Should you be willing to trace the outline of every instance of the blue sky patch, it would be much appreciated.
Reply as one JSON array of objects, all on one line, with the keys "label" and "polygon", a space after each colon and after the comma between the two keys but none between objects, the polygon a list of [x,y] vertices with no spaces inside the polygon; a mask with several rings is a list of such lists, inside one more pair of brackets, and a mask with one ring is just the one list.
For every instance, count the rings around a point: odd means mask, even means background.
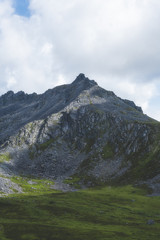
[{"label": "blue sky patch", "polygon": [[14,0],[13,3],[13,5],[15,9],[15,13],[18,15],[26,17],[30,17],[31,13],[30,15],[29,4],[29,0]]}]

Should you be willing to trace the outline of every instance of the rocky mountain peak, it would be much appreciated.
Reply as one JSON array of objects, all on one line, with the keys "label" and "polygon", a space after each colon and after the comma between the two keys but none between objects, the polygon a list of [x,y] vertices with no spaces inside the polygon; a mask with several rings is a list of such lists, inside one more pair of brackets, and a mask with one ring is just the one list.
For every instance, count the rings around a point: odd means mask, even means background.
[{"label": "rocky mountain peak", "polygon": [[76,80],[80,81],[85,79],[89,79],[85,77],[85,74],[81,73],[77,76]]},{"label": "rocky mountain peak", "polygon": [[[143,113],[140,107],[136,106],[132,101],[122,99],[118,97],[112,92],[104,89],[97,85],[95,81],[89,79],[82,73],[70,84],[63,85],[47,91],[43,94],[26,94],[23,92],[14,93],[10,92],[0,98],[0,155],[5,157],[9,156],[10,159],[6,162],[0,164],[0,173],[3,166],[13,172],[50,178],[54,179],[59,178],[65,178],[76,174],[83,181],[99,181],[123,180],[124,175],[126,174],[126,179],[130,179],[141,170],[141,166],[147,170],[154,165],[150,162],[150,158],[154,160],[156,169],[160,169],[157,160],[160,155],[160,151],[157,147],[156,140],[160,131],[158,123]],[[155,177],[151,170],[148,178]],[[145,177],[138,176],[140,180],[145,180]],[[146,161],[142,161],[145,156],[148,156]]]},{"label": "rocky mountain peak", "polygon": [[93,80],[91,80],[84,75],[86,74],[80,73],[72,83],[72,84],[76,85],[74,84],[83,85],[91,85],[89,86],[97,85],[97,83]]},{"label": "rocky mountain peak", "polygon": [[1,98],[6,99],[12,98],[14,94],[14,92],[13,91],[9,91],[3,95],[2,96]]}]

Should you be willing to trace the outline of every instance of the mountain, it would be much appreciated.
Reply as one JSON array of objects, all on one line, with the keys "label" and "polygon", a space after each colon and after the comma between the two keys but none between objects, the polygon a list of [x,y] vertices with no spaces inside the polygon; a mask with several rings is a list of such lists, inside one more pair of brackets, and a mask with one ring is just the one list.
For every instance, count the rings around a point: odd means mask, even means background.
[{"label": "mountain", "polygon": [[0,173],[2,177],[13,177],[14,175],[25,176],[31,176],[50,179],[60,179],[63,181],[72,177],[78,179],[78,183],[82,186],[91,186],[101,184],[147,184],[156,193],[158,193],[160,177],[160,123],[144,114],[141,108],[136,106],[134,102],[117,97],[113,92],[104,90],[94,80],[90,80],[81,73],[72,83],[56,87],[47,91],[43,94],[26,94],[22,92],[15,93],[10,91],[0,97]]}]

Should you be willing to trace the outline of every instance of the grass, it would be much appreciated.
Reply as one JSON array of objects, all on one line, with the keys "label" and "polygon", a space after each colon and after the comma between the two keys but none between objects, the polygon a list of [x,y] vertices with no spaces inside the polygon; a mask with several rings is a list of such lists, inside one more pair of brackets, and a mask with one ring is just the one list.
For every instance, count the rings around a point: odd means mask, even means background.
[{"label": "grass", "polygon": [[[22,189],[24,193],[28,194],[37,193],[42,193],[43,191],[43,195],[45,193],[49,193],[54,191],[52,189],[51,191],[51,186],[55,185],[54,184],[54,182],[50,180],[33,178],[32,179],[28,177],[25,177],[15,176],[11,178],[12,182],[17,183]],[[32,184],[28,182],[31,180],[32,181],[32,183]]]},{"label": "grass", "polygon": [[87,145],[86,143],[85,149],[84,149],[86,153],[89,153],[91,150],[92,145],[93,146],[95,142],[95,138],[88,138],[87,140],[86,138]]},{"label": "grass", "polygon": [[54,141],[54,139],[49,139],[51,140],[48,140],[45,142],[41,144],[37,144],[35,145],[36,147],[36,152],[35,149],[34,150],[33,145],[30,145],[29,150],[30,148],[29,155],[30,159],[34,160],[33,159],[37,156],[37,151],[45,151]]},{"label": "grass", "polygon": [[109,143],[107,143],[104,147],[102,152],[102,156],[104,159],[111,158],[114,156],[114,153]]},{"label": "grass", "polygon": [[6,161],[10,161],[11,159],[10,153],[5,152],[7,153],[3,154],[0,154],[0,163],[2,163]]},{"label": "grass", "polygon": [[43,151],[47,149],[54,141],[54,139],[51,139],[41,144],[37,145],[36,144],[37,149]]},{"label": "grass", "polygon": [[[131,159],[132,164],[131,168],[128,170],[126,174],[125,174],[117,180],[115,181],[120,181],[123,183],[133,182],[137,182],[138,180],[142,180],[151,179],[157,175],[159,174],[160,163],[159,158],[160,160],[160,126],[159,122],[158,124],[153,123],[155,129],[152,129],[153,133],[154,133],[154,137],[150,143],[149,142],[150,150],[151,151],[146,152],[145,148],[146,147],[142,145],[138,152],[133,153],[128,157],[127,162],[129,158],[130,161]],[[124,162],[124,166],[126,164],[125,160]]]},{"label": "grass", "polygon": [[[104,240],[108,239],[115,240],[141,239],[145,240],[149,239],[156,240],[160,240],[160,197],[147,197],[145,190],[138,189],[131,186],[127,186],[123,187],[106,187],[94,189],[82,190],[77,192],[59,193],[58,192],[46,193],[42,191],[38,193],[27,193],[20,195],[15,194],[5,198],[0,198],[0,239],[5,240],[19,240],[23,239],[30,240],[85,240]],[[150,225],[146,224],[149,219],[153,219],[156,224]]]},{"label": "grass", "polygon": [[69,179],[65,179],[63,182],[67,184],[71,185],[77,189],[80,189],[81,187],[79,183],[80,179],[79,177],[75,176]]}]

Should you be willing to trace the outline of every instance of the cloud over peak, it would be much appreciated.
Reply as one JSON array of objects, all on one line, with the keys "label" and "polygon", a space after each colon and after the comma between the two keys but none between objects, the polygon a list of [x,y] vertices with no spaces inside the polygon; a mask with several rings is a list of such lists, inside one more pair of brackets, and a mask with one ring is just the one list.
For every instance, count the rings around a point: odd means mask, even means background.
[{"label": "cloud over peak", "polygon": [[158,94],[160,74],[159,66],[160,58],[160,46],[159,48],[160,36],[159,26],[160,18],[160,2],[157,0],[144,0],[140,1],[134,0],[129,1],[123,0],[94,0],[90,1],[78,0],[47,0],[29,0],[30,17],[21,16],[17,14],[14,8],[13,0],[0,0],[0,75],[1,93],[10,89],[15,91],[22,90],[29,92],[42,92],[60,83],[71,82],[79,72],[83,72],[91,78],[99,82],[99,84],[109,90],[113,90],[122,97],[133,99],[138,104],[143,106],[147,113],[160,118],[152,112],[150,102],[156,97],[156,102]]}]

